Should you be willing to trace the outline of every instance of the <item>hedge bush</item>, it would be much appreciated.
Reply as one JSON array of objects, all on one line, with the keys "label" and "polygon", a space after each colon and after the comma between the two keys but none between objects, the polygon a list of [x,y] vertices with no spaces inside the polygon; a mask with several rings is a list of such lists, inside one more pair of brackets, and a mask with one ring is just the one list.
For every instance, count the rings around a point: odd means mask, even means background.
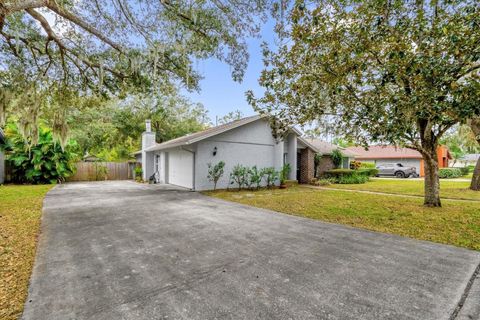
[{"label": "hedge bush", "polygon": [[462,176],[468,175],[470,172],[470,168],[468,167],[460,167],[462,168],[458,168],[461,172]]},{"label": "hedge bush", "polygon": [[376,164],[371,162],[361,162],[360,167],[361,168],[374,169],[376,168]]},{"label": "hedge bush", "polygon": [[457,178],[462,176],[462,171],[458,168],[440,168],[439,171],[439,178],[446,179],[453,178]]},{"label": "hedge bush", "polygon": [[366,183],[369,179],[369,177],[365,175],[355,173],[357,174],[355,174],[348,176],[340,176],[336,181],[336,183],[341,184],[361,184]]},{"label": "hedge bush", "polygon": [[342,169],[334,169],[332,170],[326,171],[324,175],[327,179],[331,179],[335,181],[335,183],[344,184],[358,184],[368,182],[369,178],[372,171],[367,169],[362,170]]},{"label": "hedge bush", "polygon": [[374,177],[378,175],[379,171],[378,169],[374,168],[362,168],[358,170],[359,172],[360,173],[370,177]]}]

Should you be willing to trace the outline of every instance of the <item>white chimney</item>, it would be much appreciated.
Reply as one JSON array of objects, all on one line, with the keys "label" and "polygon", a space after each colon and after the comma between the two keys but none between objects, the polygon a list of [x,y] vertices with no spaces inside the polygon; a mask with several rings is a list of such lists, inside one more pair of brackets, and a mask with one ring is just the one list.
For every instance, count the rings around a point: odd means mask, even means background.
[{"label": "white chimney", "polygon": [[146,149],[156,144],[155,137],[155,132],[152,132],[151,127],[151,120],[146,120],[145,123],[146,131],[142,135],[142,175],[143,180],[147,181],[150,176],[154,173],[154,152],[146,152]]}]

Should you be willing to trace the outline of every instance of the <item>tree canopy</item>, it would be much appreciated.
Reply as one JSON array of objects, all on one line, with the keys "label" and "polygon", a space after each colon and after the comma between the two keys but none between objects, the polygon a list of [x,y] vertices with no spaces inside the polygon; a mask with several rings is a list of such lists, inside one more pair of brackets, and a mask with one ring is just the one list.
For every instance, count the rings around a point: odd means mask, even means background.
[{"label": "tree canopy", "polygon": [[5,0],[0,3],[0,55],[1,67],[16,66],[31,79],[43,79],[53,83],[59,81],[90,90],[107,90],[120,91],[125,85],[144,86],[178,80],[191,89],[197,89],[200,75],[194,69],[194,60],[214,57],[229,64],[232,69],[232,77],[238,81],[242,79],[248,59],[246,38],[257,34],[268,3],[264,0],[188,1],[153,0]]},{"label": "tree canopy", "polygon": [[334,117],[338,124],[338,131],[364,144],[376,142],[408,146],[421,152],[426,162],[426,205],[440,205],[436,156],[436,148],[442,135],[454,125],[480,113],[480,4],[478,0],[457,1],[386,1],[369,0],[365,1],[325,0],[316,5],[297,0],[286,17],[285,42],[275,51],[264,49],[266,67],[258,82],[267,89],[265,95],[257,99],[250,91],[247,96],[252,105],[262,112],[274,114],[285,124],[298,123],[303,124],[326,117]]}]

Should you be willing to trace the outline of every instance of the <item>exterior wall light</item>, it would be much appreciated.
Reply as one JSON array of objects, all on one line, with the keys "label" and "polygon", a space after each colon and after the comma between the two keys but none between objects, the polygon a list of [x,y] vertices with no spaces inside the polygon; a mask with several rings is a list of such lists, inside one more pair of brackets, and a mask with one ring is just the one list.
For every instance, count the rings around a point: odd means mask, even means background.
[{"label": "exterior wall light", "polygon": [[213,150],[213,156],[216,156],[217,152],[217,147],[215,146]]}]

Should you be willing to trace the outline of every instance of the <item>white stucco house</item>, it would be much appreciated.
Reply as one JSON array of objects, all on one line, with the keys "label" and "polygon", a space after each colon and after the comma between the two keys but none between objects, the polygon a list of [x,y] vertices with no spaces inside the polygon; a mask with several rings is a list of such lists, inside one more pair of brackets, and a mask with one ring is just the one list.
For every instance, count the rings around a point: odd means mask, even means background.
[{"label": "white stucco house", "polygon": [[155,140],[155,133],[151,131],[150,121],[146,121],[146,131],[142,136],[142,149],[135,154],[137,161],[141,162],[142,168],[143,180],[147,180],[156,173],[157,183],[174,185],[194,190],[206,190],[213,189],[213,183],[207,179],[208,163],[216,164],[221,161],[225,162],[225,173],[216,186],[220,189],[229,187],[229,175],[235,165],[239,164],[250,167],[255,165],[259,168],[272,167],[279,171],[286,162],[292,167],[289,179],[298,180],[302,183],[308,183],[313,176],[314,168],[314,154],[318,151],[316,147],[301,137],[301,133],[293,127],[282,141],[278,141],[273,137],[271,128],[267,117],[256,115],[211,128],[158,144]]}]

